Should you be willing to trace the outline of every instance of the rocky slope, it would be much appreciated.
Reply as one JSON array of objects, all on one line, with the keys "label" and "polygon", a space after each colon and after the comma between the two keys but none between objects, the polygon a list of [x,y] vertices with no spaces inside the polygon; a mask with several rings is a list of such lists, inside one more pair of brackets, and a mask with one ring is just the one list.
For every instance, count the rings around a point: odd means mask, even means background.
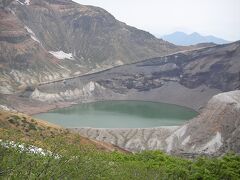
[{"label": "rocky slope", "polygon": [[[0,9],[0,49],[0,93],[8,93],[12,92],[16,89],[21,89],[21,86],[28,84],[35,84],[39,82],[44,81],[51,79],[55,79],[69,76],[69,72],[61,67],[60,61],[52,56],[36,41],[35,37],[29,33],[24,25],[11,11],[4,10]],[[33,36],[33,38],[30,37]]]},{"label": "rocky slope", "polygon": [[178,51],[179,47],[162,40],[159,40],[149,33],[129,26],[117,20],[110,14],[104,10],[97,7],[80,5],[70,0],[17,0],[6,6],[5,0],[0,2],[0,74],[0,93],[8,94],[20,90],[28,85],[32,85],[87,73],[97,71],[118,65],[129,63]]},{"label": "rocky slope", "polygon": [[183,126],[177,127],[162,127],[156,128],[134,129],[107,129],[85,128],[80,128],[72,129],[72,131],[77,132],[84,136],[102,141],[108,142],[131,151],[152,150],[159,149],[169,153],[190,155],[207,154],[217,155],[231,151],[240,153],[240,90],[233,91],[216,95],[210,100],[199,116],[191,120]]},{"label": "rocky slope", "polygon": [[68,104],[104,100],[139,100],[158,101],[180,105],[189,107],[199,111],[207,102],[212,96],[220,92],[235,90],[240,88],[239,72],[240,68],[240,42],[236,42],[228,45],[222,45],[191,51],[181,52],[163,57],[155,58],[132,64],[117,67],[97,73],[58,81],[51,83],[46,83],[33,87],[29,87],[22,93],[11,96],[2,96],[3,104],[9,105],[18,110],[30,113],[39,112],[42,107],[51,109],[57,106],[70,105]]},{"label": "rocky slope", "polygon": [[218,94],[214,96],[208,103],[201,114],[196,118],[190,121],[190,122],[176,130],[173,134],[166,139],[168,143],[167,151],[199,152],[209,153],[234,151],[235,152],[240,153],[240,90]]}]

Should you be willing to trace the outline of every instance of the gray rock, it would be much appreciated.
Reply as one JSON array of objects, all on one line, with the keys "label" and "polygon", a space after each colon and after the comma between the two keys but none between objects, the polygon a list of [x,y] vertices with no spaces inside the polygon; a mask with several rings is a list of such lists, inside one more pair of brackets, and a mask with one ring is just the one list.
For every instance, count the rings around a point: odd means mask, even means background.
[{"label": "gray rock", "polygon": [[191,120],[185,124],[179,127],[167,127],[151,128],[129,129],[125,129],[81,128],[76,128],[71,130],[89,138],[110,143],[131,151],[136,152],[144,150],[162,150],[168,153],[181,155],[191,157],[198,155],[219,155],[231,151],[238,153],[240,153],[240,140],[239,142],[240,134],[240,90],[217,94],[210,100],[199,116]]}]

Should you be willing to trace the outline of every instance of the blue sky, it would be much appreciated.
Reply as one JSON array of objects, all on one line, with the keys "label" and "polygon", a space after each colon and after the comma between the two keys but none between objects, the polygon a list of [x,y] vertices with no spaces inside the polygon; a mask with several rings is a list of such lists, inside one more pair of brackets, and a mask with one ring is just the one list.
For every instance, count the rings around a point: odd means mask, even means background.
[{"label": "blue sky", "polygon": [[240,0],[122,0],[118,1],[110,0],[73,0],[81,4],[98,6],[104,8],[118,19],[132,26],[148,31],[158,37],[177,31],[182,31],[188,33],[197,32],[206,35],[214,35],[231,41],[240,40]]}]

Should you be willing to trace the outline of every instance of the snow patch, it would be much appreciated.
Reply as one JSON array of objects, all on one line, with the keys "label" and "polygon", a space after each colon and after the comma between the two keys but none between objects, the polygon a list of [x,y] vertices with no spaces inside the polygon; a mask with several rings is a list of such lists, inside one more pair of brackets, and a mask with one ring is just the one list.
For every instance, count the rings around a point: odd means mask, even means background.
[{"label": "snow patch", "polygon": [[29,27],[25,26],[23,27],[28,31],[26,32],[30,33],[31,38],[35,41],[41,44],[39,40],[37,38],[35,34]]},{"label": "snow patch", "polygon": [[49,53],[50,53],[54,56],[59,59],[63,59],[61,60],[65,59],[69,59],[74,60],[72,53],[66,53],[62,51],[49,51]]}]

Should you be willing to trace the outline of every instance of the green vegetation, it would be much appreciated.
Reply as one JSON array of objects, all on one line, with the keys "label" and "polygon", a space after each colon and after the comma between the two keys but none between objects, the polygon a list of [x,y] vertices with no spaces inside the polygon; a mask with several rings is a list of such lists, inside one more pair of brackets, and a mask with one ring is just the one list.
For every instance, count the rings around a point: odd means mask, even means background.
[{"label": "green vegetation", "polygon": [[[55,155],[47,156],[21,151],[15,148],[5,148],[0,145],[0,178],[19,179],[240,179],[240,156],[233,154],[229,154],[219,158],[199,158],[195,160],[188,160],[181,158],[167,155],[159,151],[150,151],[134,154],[126,154],[115,152],[105,152],[97,150],[93,147],[76,145],[72,144],[70,147],[65,138],[58,137],[56,138],[46,139],[46,144],[48,144],[48,149],[52,151]],[[55,158],[57,153],[60,157]]]},{"label": "green vegetation", "polygon": [[[120,152],[110,152],[109,149],[80,136],[80,135],[71,133],[66,130],[44,125],[30,117],[19,115],[16,116],[2,111],[0,118],[0,150],[0,179],[91,179],[166,179],[200,179],[198,180],[207,179],[240,179],[240,156],[235,154],[228,154],[219,158],[213,158],[201,157],[194,160],[190,160],[178,157],[168,155],[159,151],[147,151],[135,154]],[[9,147],[4,146],[2,142],[8,142],[11,141],[17,142],[25,146],[32,145],[39,147],[47,151],[51,151],[53,155],[49,155],[34,154],[25,149]]]}]

